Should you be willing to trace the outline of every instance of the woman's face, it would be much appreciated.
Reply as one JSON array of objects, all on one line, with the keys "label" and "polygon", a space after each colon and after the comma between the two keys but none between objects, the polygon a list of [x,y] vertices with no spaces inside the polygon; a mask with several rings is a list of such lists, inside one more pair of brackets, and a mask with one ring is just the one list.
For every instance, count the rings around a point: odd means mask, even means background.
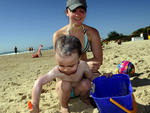
[{"label": "woman's face", "polygon": [[82,8],[78,7],[80,8],[76,8],[75,10],[71,11],[68,9],[67,8],[66,14],[69,18],[69,20],[72,24],[81,25],[82,25],[83,22],[86,16],[86,11]]}]

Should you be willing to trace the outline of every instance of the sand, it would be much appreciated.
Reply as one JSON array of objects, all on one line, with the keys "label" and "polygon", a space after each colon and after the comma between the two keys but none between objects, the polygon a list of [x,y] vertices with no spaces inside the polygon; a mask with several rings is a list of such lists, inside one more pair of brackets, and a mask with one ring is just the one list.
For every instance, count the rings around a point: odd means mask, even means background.
[{"label": "sand", "polygon": [[[46,73],[56,65],[56,63],[53,52],[50,50],[42,51],[43,56],[39,58],[31,58],[32,53],[27,53],[14,55],[0,56],[0,109],[0,113],[28,113],[27,103],[31,98],[31,91],[35,80],[40,76]],[[119,63],[124,60],[130,61],[134,64],[136,71],[137,76],[131,77],[131,81],[135,97],[138,107],[138,113],[150,113],[150,40],[146,40],[142,41],[128,42],[123,42],[121,46],[116,43],[110,43],[104,47],[103,51],[104,55],[104,59],[103,64],[99,70],[102,73],[116,73],[116,68]],[[40,102],[41,113],[59,113],[59,106],[56,92],[55,91],[55,80],[43,86]],[[98,113],[97,109],[83,103],[79,98],[75,98],[70,100],[69,104],[71,113]],[[88,53],[88,56],[91,56],[91,53]]]}]

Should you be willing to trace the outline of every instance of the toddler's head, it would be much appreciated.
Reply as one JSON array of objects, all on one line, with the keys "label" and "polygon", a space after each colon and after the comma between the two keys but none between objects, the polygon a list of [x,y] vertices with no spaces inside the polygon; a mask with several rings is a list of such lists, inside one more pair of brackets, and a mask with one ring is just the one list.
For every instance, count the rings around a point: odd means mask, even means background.
[{"label": "toddler's head", "polygon": [[66,35],[59,37],[57,41],[56,39],[55,50],[56,54],[60,55],[61,56],[69,56],[73,54],[73,53],[77,53],[79,57],[81,56],[82,52],[82,47],[79,39],[74,36],[69,36],[71,35],[65,36]]},{"label": "toddler's head", "polygon": [[59,67],[58,67],[61,72],[66,74],[69,75],[75,73],[77,70],[81,54],[82,54],[82,47],[79,39],[74,36],[70,36],[70,35],[68,36],[63,36],[58,38],[58,40],[56,40],[55,49],[55,53],[57,54],[55,54],[57,62]]}]

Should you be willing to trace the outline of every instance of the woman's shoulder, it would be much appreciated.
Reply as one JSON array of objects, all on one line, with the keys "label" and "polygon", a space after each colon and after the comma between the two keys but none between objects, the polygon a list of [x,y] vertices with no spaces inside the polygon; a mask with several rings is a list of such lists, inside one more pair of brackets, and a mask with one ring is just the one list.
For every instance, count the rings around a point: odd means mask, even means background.
[{"label": "woman's shoulder", "polygon": [[87,32],[87,34],[90,40],[91,39],[94,37],[99,37],[99,32],[96,28],[86,25],[84,25]]},{"label": "woman's shoulder", "polygon": [[67,25],[63,27],[58,30],[54,33],[55,35],[64,34],[66,33]]},{"label": "woman's shoulder", "polygon": [[99,31],[95,28],[84,24],[85,29],[89,32],[97,32]]},{"label": "woman's shoulder", "polygon": [[67,25],[61,28],[55,32],[54,31],[53,37],[59,37],[66,34]]}]

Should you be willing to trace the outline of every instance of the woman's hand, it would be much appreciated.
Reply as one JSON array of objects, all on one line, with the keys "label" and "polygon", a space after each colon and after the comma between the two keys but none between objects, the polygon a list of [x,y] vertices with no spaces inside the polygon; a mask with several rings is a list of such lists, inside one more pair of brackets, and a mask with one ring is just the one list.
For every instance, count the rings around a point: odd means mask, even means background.
[{"label": "woman's hand", "polygon": [[112,73],[103,73],[102,77],[103,76],[110,77],[114,74]]},{"label": "woman's hand", "polygon": [[100,68],[100,62],[94,61],[88,61],[87,63],[90,69],[93,73],[97,73],[99,68]]}]

